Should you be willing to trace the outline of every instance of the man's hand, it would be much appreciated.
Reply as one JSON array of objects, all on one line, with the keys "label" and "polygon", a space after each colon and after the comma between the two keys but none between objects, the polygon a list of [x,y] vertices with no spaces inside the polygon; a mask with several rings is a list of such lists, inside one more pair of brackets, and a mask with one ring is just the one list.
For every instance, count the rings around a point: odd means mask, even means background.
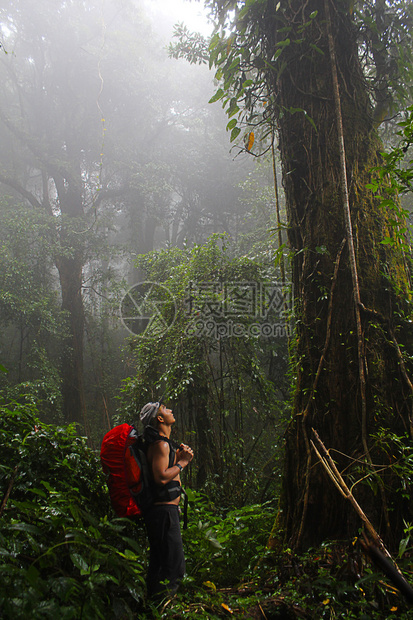
[{"label": "man's hand", "polygon": [[192,449],[188,446],[182,443],[176,453],[176,462],[182,461],[182,465],[184,466],[188,464],[193,458],[194,454]]}]

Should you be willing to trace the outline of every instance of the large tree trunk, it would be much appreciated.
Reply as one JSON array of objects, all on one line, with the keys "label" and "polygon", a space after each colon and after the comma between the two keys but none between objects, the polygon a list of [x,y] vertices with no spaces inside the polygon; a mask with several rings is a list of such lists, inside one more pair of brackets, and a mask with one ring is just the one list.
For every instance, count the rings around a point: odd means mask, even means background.
[{"label": "large tree trunk", "polygon": [[[354,481],[370,473],[370,486],[365,482],[355,487],[355,493],[374,524],[388,540],[401,533],[404,507],[397,477],[389,468],[375,475],[371,463],[388,466],[397,455],[395,445],[389,449],[375,437],[381,429],[391,445],[390,433],[411,434],[411,394],[392,339],[406,337],[406,332],[394,322],[400,306],[397,289],[405,291],[408,277],[401,255],[379,242],[389,233],[384,212],[366,184],[371,181],[373,167],[377,165],[380,146],[373,124],[373,115],[359,61],[351,15],[338,0],[330,2],[342,109],[351,216],[361,299],[362,343],[362,368],[367,379],[364,390],[360,371],[355,306],[349,256],[349,240],[346,230],[340,181],[340,162],[331,68],[323,0],[291,0],[283,15],[292,27],[288,35],[279,33],[280,24],[275,1],[268,3],[267,38],[269,58],[273,57],[277,42],[288,36],[291,43],[285,46],[281,57],[287,64],[277,80],[276,71],[269,87],[279,105],[278,125],[288,214],[289,240],[294,252],[293,279],[296,315],[295,356],[296,380],[293,404],[293,416],[286,435],[286,458],[282,503],[285,531],[290,543],[297,547],[317,544],[325,538],[353,535],[360,524],[318,463],[310,444],[312,428],[316,429],[341,469]],[[317,10],[317,18],[309,17]]]}]

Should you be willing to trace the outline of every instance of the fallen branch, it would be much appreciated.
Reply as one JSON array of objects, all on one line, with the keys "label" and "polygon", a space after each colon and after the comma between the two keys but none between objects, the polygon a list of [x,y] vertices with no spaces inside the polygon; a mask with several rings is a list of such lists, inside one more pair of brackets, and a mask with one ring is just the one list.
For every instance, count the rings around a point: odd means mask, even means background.
[{"label": "fallen branch", "polygon": [[325,470],[332,481],[343,497],[349,501],[359,516],[375,544],[371,544],[365,536],[364,548],[401,591],[405,595],[409,602],[413,602],[413,589],[403,575],[400,569],[385,546],[379,535],[358,503],[353,494],[347,485],[325,446],[316,431],[312,429],[313,434],[315,441],[311,440],[312,446]]},{"label": "fallen branch", "polygon": [[353,495],[351,491],[342,477],[334,462],[315,429],[312,429],[313,435],[317,444],[317,448],[313,440],[311,440],[312,446],[325,470],[332,481],[343,497],[347,499],[353,506],[355,510],[360,517],[377,546],[381,549],[385,556],[391,558],[390,554],[385,547],[383,542],[373,526]]},{"label": "fallen branch", "polygon": [[410,603],[413,603],[413,589],[411,586],[400,572],[394,561],[384,556],[378,548],[369,542],[363,531],[364,540],[360,539],[360,543],[364,551],[369,554],[374,563],[378,566],[402,593]]}]

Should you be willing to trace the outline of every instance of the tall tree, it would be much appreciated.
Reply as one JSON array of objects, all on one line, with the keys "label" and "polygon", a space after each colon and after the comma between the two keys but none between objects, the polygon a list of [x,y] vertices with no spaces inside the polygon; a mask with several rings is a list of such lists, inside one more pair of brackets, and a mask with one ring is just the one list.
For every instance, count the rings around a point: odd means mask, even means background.
[{"label": "tall tree", "polygon": [[44,214],[10,200],[0,200],[0,296],[1,352],[2,362],[9,372],[0,376],[1,385],[6,389],[10,399],[14,399],[24,393],[41,402],[44,413],[56,420],[61,410],[60,387],[60,377],[56,364],[56,353],[59,349],[64,332],[64,322],[55,289],[52,257],[50,219]]},{"label": "tall tree", "polygon": [[[394,544],[411,507],[395,468],[412,434],[412,398],[408,359],[400,353],[412,337],[405,300],[410,294],[410,269],[397,244],[381,244],[385,238],[394,235],[389,217],[371,187],[382,146],[378,139],[373,94],[378,98],[380,119],[397,82],[397,57],[388,60],[387,82],[382,69],[385,47],[379,46],[398,19],[399,46],[408,35],[409,12],[401,3],[370,2],[370,23],[364,22],[364,41],[360,40],[359,12],[353,12],[353,4],[340,0],[312,0],[225,2],[213,0],[206,3],[213,7],[223,30],[210,41],[211,59],[224,83],[214,99],[222,99],[229,115],[236,119],[231,125],[234,139],[241,131],[239,116],[262,127],[271,125],[278,130],[287,205],[289,242],[291,246],[295,303],[294,380],[292,417],[286,436],[286,457],[281,521],[293,546],[316,544],[326,537],[337,537],[355,533],[358,524],[352,510],[328,480],[311,447],[312,428],[317,430],[342,470],[355,485],[353,489],[378,529]],[[372,79],[373,90],[367,89],[366,68]],[[370,55],[373,64],[365,64]]]},{"label": "tall tree", "polygon": [[[109,214],[105,206],[109,202],[113,214],[113,200],[123,192],[128,179],[119,172],[119,163],[111,146],[116,139],[112,128],[124,112],[119,83],[129,84],[126,65],[122,74],[111,65],[117,61],[121,67],[126,46],[120,47],[118,28],[130,34],[133,24],[138,25],[133,4],[125,2],[120,9],[117,3],[53,2],[46,0],[39,2],[34,13],[26,3],[17,0],[0,9],[0,18],[7,54],[1,55],[1,70],[4,96],[0,109],[0,124],[3,140],[10,148],[1,155],[0,182],[21,196],[35,209],[49,215],[54,243],[54,260],[60,284],[62,308],[67,318],[67,338],[61,354],[63,405],[64,418],[68,421],[85,422],[85,403],[83,382],[85,318],[83,291],[86,265],[91,259],[96,231],[100,234],[109,228],[108,219],[101,223],[101,216]],[[141,77],[140,71],[132,71],[135,88]],[[143,20],[139,25],[143,34],[149,35]],[[140,46],[135,44],[134,53],[139,54]]]},{"label": "tall tree", "polygon": [[59,276],[63,308],[68,318],[68,336],[62,356],[62,366],[64,414],[67,420],[81,421],[84,413],[83,357],[84,312],[81,294],[85,231],[88,225],[85,217],[86,189],[84,175],[91,150],[99,148],[93,133],[93,107],[99,87],[99,79],[96,69],[94,83],[88,88],[88,71],[91,59],[86,49],[82,49],[83,37],[74,30],[74,8],[81,11],[87,24],[88,10],[83,6],[58,4],[51,12],[49,2],[40,3],[34,16],[21,2],[16,2],[1,11],[2,25],[8,35],[6,45],[9,53],[2,57],[2,71],[5,96],[1,110],[1,121],[14,145],[12,159],[3,160],[0,180],[25,198],[36,209],[47,212],[55,222],[55,232],[60,248],[55,253],[55,262]]}]

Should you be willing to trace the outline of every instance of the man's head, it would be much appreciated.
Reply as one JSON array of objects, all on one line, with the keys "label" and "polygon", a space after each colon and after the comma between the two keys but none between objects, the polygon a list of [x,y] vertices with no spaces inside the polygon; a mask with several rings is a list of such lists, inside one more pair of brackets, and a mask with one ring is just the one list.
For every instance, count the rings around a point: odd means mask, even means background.
[{"label": "man's head", "polygon": [[140,419],[144,427],[149,426],[156,428],[161,424],[172,425],[175,421],[174,417],[171,410],[169,409],[161,402],[152,402],[145,404],[140,413]]},{"label": "man's head", "polygon": [[140,413],[140,419],[144,427],[149,426],[157,427],[157,416],[161,403],[159,402],[150,402],[145,404]]}]

